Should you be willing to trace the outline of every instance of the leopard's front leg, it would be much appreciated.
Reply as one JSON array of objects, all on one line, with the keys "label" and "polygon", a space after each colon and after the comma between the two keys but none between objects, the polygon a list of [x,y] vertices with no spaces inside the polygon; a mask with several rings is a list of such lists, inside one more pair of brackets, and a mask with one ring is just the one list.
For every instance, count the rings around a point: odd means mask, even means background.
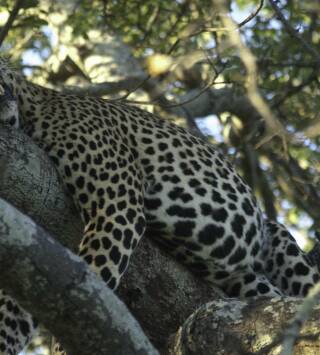
[{"label": "leopard's front leg", "polygon": [[32,319],[31,315],[27,312],[12,298],[2,290],[0,290],[0,355],[15,355],[22,351],[31,339],[36,329],[36,322]]},{"label": "leopard's front leg", "polygon": [[[120,169],[107,175],[111,178],[106,181],[96,181],[95,186],[95,190],[90,194],[85,194],[84,189],[76,190],[74,194],[84,220],[86,226],[79,250],[79,255],[88,263],[89,267],[99,275],[105,282],[108,287],[115,290],[119,284],[121,278],[128,266],[130,258],[139,241],[143,235],[145,230],[145,224],[143,190],[143,182],[135,163],[127,164],[124,169]],[[59,343],[54,343],[52,350],[52,355],[61,355],[66,354]]]}]

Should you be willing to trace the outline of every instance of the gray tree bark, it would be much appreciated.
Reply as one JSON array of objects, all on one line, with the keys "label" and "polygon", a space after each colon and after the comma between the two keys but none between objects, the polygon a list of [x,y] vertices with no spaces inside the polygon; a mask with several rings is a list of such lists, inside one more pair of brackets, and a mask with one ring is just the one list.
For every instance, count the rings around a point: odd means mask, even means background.
[{"label": "gray tree bark", "polygon": [[39,225],[46,229],[50,234],[58,239],[61,244],[68,246],[71,250],[76,251],[83,231],[83,225],[71,198],[66,191],[54,166],[47,155],[27,136],[13,128],[1,126],[0,135],[0,196],[9,202],[31,218]]},{"label": "gray tree bark", "polygon": [[[264,298],[241,300],[234,299],[214,301],[202,306],[188,318],[172,340],[169,355],[246,355],[279,355],[281,351],[281,345],[285,331],[290,321],[295,315],[303,300],[299,300],[291,298],[276,298],[272,299]],[[319,328],[320,306],[317,306],[308,320],[304,323],[292,354],[297,355],[318,355],[320,347],[320,335]]]},{"label": "gray tree bark", "polygon": [[81,259],[49,236],[42,228],[37,226],[30,218],[24,215],[4,200],[0,198],[0,262],[1,268],[0,283],[4,289],[18,301],[21,306],[44,324],[61,342],[70,355],[126,354],[141,355],[154,355],[158,354],[126,307],[104,283]]}]

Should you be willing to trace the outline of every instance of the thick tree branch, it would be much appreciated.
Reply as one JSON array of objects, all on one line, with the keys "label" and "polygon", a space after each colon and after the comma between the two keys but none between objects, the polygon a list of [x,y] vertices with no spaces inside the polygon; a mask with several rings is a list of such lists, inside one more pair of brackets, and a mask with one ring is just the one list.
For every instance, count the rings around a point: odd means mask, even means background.
[{"label": "thick tree branch", "polygon": [[0,280],[2,286],[9,294],[14,296],[23,308],[30,312],[42,322],[61,342],[69,355],[128,354],[147,355],[158,354],[146,337],[135,320],[125,306],[103,282],[96,274],[90,271],[86,263],[66,249],[53,239],[41,228],[7,202],[0,200],[0,263],[1,267]]},{"label": "thick tree branch", "polygon": [[[302,300],[275,298],[271,300],[267,298],[236,300],[223,300],[211,302],[202,306],[187,319],[172,342],[169,355],[206,355],[210,354],[231,355],[278,355],[284,329],[286,329],[290,320],[295,314]],[[320,344],[319,324],[320,308],[316,307],[308,320],[304,323],[300,334],[294,347],[294,354],[317,354]]]},{"label": "thick tree branch", "polygon": [[69,86],[64,88],[63,92],[75,94],[79,95],[94,96],[99,97],[105,95],[113,95],[122,91],[130,91],[134,89],[145,80],[149,76],[142,74],[136,74],[138,75],[129,76],[123,79],[117,81],[97,83],[87,85],[83,87],[75,86]]},{"label": "thick tree branch", "polygon": [[38,224],[44,228],[61,243],[74,251],[78,251],[78,247],[84,228],[71,199],[64,188],[56,170],[49,158],[29,137],[12,128],[1,126],[0,135],[0,197],[5,199],[29,216]]},{"label": "thick tree branch", "polygon": [[7,21],[3,27],[1,28],[0,35],[0,48],[2,44],[18,14],[23,5],[24,0],[16,0],[15,4],[9,16]]},{"label": "thick tree branch", "polygon": [[[308,296],[297,310],[294,316],[294,318],[291,322],[290,326],[286,329],[284,338],[283,345],[282,355],[288,355],[292,354],[294,346],[298,338],[302,328],[311,317],[311,316],[314,311],[315,307],[319,305],[320,297],[320,282],[314,286]],[[319,331],[318,333],[318,340],[319,338]]]},{"label": "thick tree branch", "polygon": [[162,354],[167,354],[167,342],[170,335],[174,334],[192,312],[196,310],[200,305],[212,300],[220,297],[211,286],[202,280],[195,277],[183,266],[172,259],[148,239],[144,239],[132,257],[129,269],[124,276],[117,293],[126,304],[152,342]]}]

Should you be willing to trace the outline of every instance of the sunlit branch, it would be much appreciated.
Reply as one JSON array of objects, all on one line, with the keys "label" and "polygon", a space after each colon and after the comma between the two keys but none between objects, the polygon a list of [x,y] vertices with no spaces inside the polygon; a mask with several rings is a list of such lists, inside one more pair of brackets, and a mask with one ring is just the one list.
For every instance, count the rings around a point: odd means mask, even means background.
[{"label": "sunlit branch", "polygon": [[7,21],[0,31],[0,48],[2,44],[14,22],[18,14],[18,13],[22,6],[24,1],[22,0],[17,0],[9,16]]},{"label": "sunlit branch", "polygon": [[261,145],[265,143],[276,135],[282,136],[284,145],[285,147],[285,137],[287,133],[282,125],[274,115],[265,101],[259,93],[257,81],[258,73],[255,57],[242,40],[238,30],[238,27],[230,17],[225,15],[227,12],[223,1],[217,0],[212,2],[218,8],[221,14],[221,19],[223,26],[232,29],[226,32],[230,43],[239,50],[239,55],[246,69],[247,74],[246,79],[246,88],[248,97],[252,104],[264,119],[267,127],[267,134],[265,138],[258,144]]}]

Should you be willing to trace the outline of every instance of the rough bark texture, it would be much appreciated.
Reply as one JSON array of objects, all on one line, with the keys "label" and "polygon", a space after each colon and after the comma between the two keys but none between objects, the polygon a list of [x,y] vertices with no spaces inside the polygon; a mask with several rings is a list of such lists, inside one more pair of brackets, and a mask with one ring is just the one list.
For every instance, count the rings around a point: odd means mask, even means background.
[{"label": "rough bark texture", "polygon": [[158,354],[126,307],[94,272],[90,271],[86,263],[49,236],[42,228],[37,226],[30,218],[24,215],[4,200],[0,198],[0,263],[1,267],[0,282],[8,293],[14,296],[21,306],[40,320],[61,342],[70,355],[128,354],[147,355],[154,355]]},{"label": "rough bark texture", "polygon": [[[202,306],[187,319],[172,342],[169,355],[254,355],[261,355],[265,354],[272,355],[279,355],[281,351],[281,335],[287,327],[289,322],[294,316],[302,300],[292,299],[274,299],[260,298],[241,301],[232,299],[215,301]],[[320,355],[320,335],[319,328],[320,306],[317,306],[309,320],[304,325],[299,339],[294,348],[293,355]]]},{"label": "rough bark texture", "polygon": [[39,148],[35,144],[29,137],[13,128],[7,127],[0,125],[0,197],[6,200],[33,219],[38,224],[47,230],[52,236],[57,237],[61,244],[68,246],[71,250],[76,250],[83,232],[83,227],[82,223],[70,197],[69,197],[60,180],[57,172],[54,166],[45,153]]}]

